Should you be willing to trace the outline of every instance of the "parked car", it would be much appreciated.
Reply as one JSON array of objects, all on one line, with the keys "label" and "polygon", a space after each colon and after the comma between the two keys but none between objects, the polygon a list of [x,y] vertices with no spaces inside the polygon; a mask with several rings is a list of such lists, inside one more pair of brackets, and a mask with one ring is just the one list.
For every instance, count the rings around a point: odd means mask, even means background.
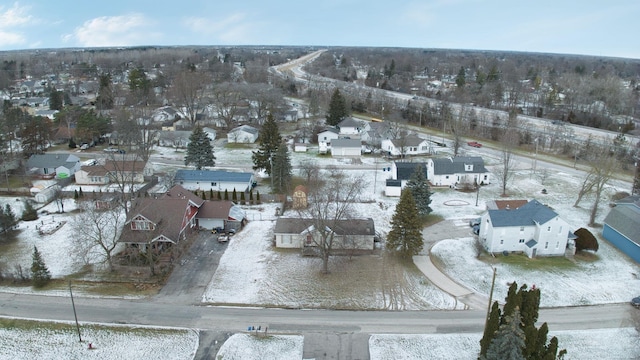
[{"label": "parked car", "polygon": [[88,147],[90,147],[88,143],[84,143],[80,146],[80,150],[86,150],[90,148]]},{"label": "parked car", "polygon": [[109,153],[114,153],[119,151],[119,149],[110,147],[106,148],[102,151]]},{"label": "parked car", "polygon": [[482,146],[482,144],[478,142],[474,141],[471,141],[467,143],[469,146],[477,148],[481,148]]},{"label": "parked car", "polygon": [[217,241],[220,243],[225,243],[229,241],[229,236],[225,234],[220,234],[219,236],[218,234]]},{"label": "parked car", "polygon": [[640,296],[638,296],[634,298],[630,301],[631,305],[637,308],[640,308]]},{"label": "parked car", "polygon": [[480,225],[481,221],[481,218],[474,218],[469,221],[469,226],[472,227],[477,226],[475,225]]},{"label": "parked car", "polygon": [[473,233],[476,235],[480,234],[479,233],[480,227],[479,223],[478,225],[474,225],[472,228]]}]

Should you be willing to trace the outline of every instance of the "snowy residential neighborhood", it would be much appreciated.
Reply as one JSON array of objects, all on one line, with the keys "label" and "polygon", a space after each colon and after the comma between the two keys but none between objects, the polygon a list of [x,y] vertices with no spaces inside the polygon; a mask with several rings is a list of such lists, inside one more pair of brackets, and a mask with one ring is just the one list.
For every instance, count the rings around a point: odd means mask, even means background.
[{"label": "snowy residential neighborhood", "polygon": [[[107,134],[90,134],[76,143],[73,136],[28,152],[23,141],[24,165],[11,171],[4,162],[0,202],[0,358],[149,359],[477,359],[482,352],[496,351],[498,335],[512,324],[524,340],[525,314],[545,338],[536,341],[555,358],[566,349],[565,359],[640,359],[640,199],[631,169],[606,172],[608,161],[594,166],[570,151],[561,154],[554,145],[560,140],[540,137],[523,146],[507,146],[507,138],[469,142],[454,129],[424,127],[422,121],[404,124],[359,113],[339,115],[332,125],[330,116],[310,116],[308,99],[290,97],[270,114],[256,101],[237,99],[233,113],[229,104],[170,106],[168,101],[125,124],[136,127],[131,133],[121,124]],[[275,76],[301,71],[295,60],[270,69]],[[246,68],[240,61],[233,64],[232,76],[242,77]],[[311,61],[325,53],[321,49],[297,60]],[[389,91],[387,95],[401,103],[410,96]],[[333,103],[341,95],[337,88],[326,102]],[[163,77],[161,64],[148,73]],[[66,134],[78,128],[66,123]],[[180,75],[195,83],[189,72]]]}]

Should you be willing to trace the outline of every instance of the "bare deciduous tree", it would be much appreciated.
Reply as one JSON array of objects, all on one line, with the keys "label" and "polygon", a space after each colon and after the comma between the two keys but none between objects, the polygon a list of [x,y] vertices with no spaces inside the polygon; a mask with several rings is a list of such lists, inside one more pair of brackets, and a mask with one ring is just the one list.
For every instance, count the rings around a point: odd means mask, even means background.
[{"label": "bare deciduous tree", "polygon": [[101,264],[107,264],[110,271],[114,271],[113,256],[118,246],[118,240],[123,226],[126,219],[121,207],[115,207],[101,211],[96,209],[95,204],[91,201],[82,201],[80,205],[81,212],[73,219],[73,226],[76,230],[76,235],[73,240],[76,253],[75,255],[79,257],[87,264],[95,262]]},{"label": "bare deciduous tree", "polygon": [[326,170],[330,173],[322,172],[317,173],[318,178],[312,181],[315,187],[308,187],[308,208],[299,210],[301,215],[315,231],[317,235],[312,240],[322,260],[322,273],[328,273],[328,263],[333,250],[337,245],[334,241],[334,232],[340,220],[345,220],[353,216],[353,203],[358,202],[366,184],[364,177],[360,176],[353,177],[333,168]]},{"label": "bare deciduous tree", "polygon": [[195,125],[198,115],[201,114],[205,107],[203,103],[204,94],[206,89],[206,85],[211,81],[207,73],[185,69],[177,74],[173,82],[171,90],[171,95],[175,102],[180,108],[180,112],[190,121],[191,125]]},{"label": "bare deciduous tree", "polygon": [[496,170],[496,174],[502,190],[502,196],[506,196],[506,190],[510,181],[514,174],[514,168],[515,162],[513,158],[513,149],[517,143],[518,135],[514,127],[505,132],[501,140],[501,152],[500,163]]},{"label": "bare deciduous tree", "polygon": [[594,202],[591,209],[589,223],[590,226],[594,226],[602,193],[605,187],[612,177],[614,173],[618,168],[619,164],[615,159],[607,153],[602,153],[591,166],[591,170],[590,173],[593,174],[594,182],[593,190],[595,197]]}]

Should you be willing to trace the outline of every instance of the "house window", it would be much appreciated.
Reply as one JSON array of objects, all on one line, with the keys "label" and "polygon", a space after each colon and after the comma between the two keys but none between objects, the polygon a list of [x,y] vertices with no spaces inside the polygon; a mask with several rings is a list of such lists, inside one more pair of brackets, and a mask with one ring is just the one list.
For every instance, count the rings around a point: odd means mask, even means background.
[{"label": "house window", "polygon": [[488,175],[484,175],[484,180],[487,180],[488,179]]},{"label": "house window", "polygon": [[150,222],[137,220],[132,222],[132,230],[150,230],[151,228],[149,223]]},{"label": "house window", "polygon": [[524,226],[523,226],[521,227],[520,228],[520,232],[524,232]]},{"label": "house window", "polygon": [[500,245],[503,245],[504,241],[505,240],[500,240]]},{"label": "house window", "polygon": [[217,186],[217,183],[215,182],[211,182],[211,186]]},{"label": "house window", "polygon": [[524,243],[525,241],[525,239],[519,239],[519,243]]},{"label": "house window", "polygon": [[311,235],[312,234],[307,234],[306,240],[306,244],[308,245],[312,244],[313,240],[313,239]]},{"label": "house window", "polygon": [[548,249],[548,247],[549,243],[547,242],[545,242],[545,247],[543,248]]},{"label": "house window", "polygon": [[556,249],[560,248],[559,247],[559,241],[557,241],[556,244]]},{"label": "house window", "polygon": [[547,231],[551,231],[551,227],[549,226],[547,230]]},{"label": "house window", "polygon": [[447,175],[446,174],[445,179],[449,179],[449,176]]},{"label": "house window", "polygon": [[560,226],[559,231],[558,233],[561,234],[562,232],[562,226]]},{"label": "house window", "polygon": [[185,183],[182,181],[180,181],[180,184],[183,185]]}]

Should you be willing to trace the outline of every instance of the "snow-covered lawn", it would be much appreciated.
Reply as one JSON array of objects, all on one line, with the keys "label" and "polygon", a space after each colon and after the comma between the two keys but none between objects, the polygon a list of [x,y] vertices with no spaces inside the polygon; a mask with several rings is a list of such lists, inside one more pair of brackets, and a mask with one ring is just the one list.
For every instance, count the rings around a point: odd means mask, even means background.
[{"label": "snow-covered lawn", "polygon": [[226,340],[216,355],[216,359],[235,360],[298,360],[302,359],[303,351],[303,336],[293,335],[264,335],[261,333],[257,335],[247,334],[235,334]]},{"label": "snow-covered lawn", "polygon": [[[7,325],[0,328],[0,358],[17,360],[22,359],[28,360],[35,359],[99,359],[103,360],[120,359],[193,359],[197,351],[199,343],[199,336],[196,330],[168,328],[119,326],[92,324],[81,324],[80,331],[82,342],[80,342],[75,324],[63,322],[39,322],[27,320],[14,320],[3,318],[2,323]],[[90,342],[93,349],[89,349]]]},{"label": "snow-covered lawn", "polygon": [[[479,342],[483,334],[434,334],[412,335],[372,335],[369,340],[370,360],[379,360],[394,359],[398,360],[421,359],[444,360],[455,359],[462,360],[466,359],[473,360],[477,359],[480,348]],[[549,337],[557,336],[560,349],[567,349],[567,354],[564,359],[596,360],[605,359],[636,359],[640,357],[640,350],[638,346],[638,332],[633,328],[622,328],[618,329],[612,329],[576,331],[550,331]]]}]

